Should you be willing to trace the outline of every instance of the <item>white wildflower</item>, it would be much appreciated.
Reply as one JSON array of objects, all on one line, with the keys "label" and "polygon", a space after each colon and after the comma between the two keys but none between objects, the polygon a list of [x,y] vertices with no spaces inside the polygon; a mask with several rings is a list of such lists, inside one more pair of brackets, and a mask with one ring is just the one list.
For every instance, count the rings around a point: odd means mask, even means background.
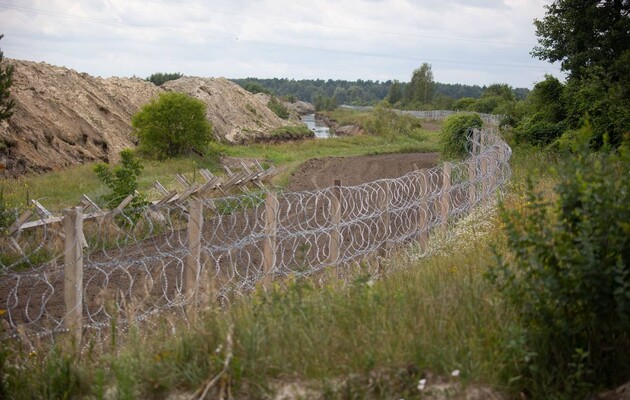
[{"label": "white wildflower", "polygon": [[457,369],[453,371],[452,370],[451,376],[454,377],[458,377],[460,375],[460,371],[461,370]]},{"label": "white wildflower", "polygon": [[420,379],[417,387],[419,391],[423,391],[425,389],[426,383],[426,379]]}]

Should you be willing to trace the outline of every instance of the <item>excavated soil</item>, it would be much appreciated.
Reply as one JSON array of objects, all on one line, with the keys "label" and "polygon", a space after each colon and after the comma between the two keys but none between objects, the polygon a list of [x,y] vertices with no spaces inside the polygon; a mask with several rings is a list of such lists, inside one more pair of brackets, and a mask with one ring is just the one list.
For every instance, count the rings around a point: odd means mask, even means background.
[{"label": "excavated soil", "polygon": [[321,189],[332,185],[335,179],[340,179],[343,186],[352,186],[381,179],[398,178],[418,168],[422,169],[434,167],[438,163],[439,153],[404,153],[402,154],[388,154],[367,156],[314,158],[303,163],[291,174],[289,186],[289,190],[296,191]]}]

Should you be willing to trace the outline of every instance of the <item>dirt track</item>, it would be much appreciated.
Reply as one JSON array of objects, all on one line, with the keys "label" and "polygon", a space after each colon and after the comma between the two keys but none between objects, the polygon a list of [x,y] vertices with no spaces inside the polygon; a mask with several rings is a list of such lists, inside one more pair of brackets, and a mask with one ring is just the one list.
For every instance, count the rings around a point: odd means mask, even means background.
[{"label": "dirt track", "polygon": [[430,168],[438,164],[439,153],[404,153],[402,154],[388,154],[369,156],[315,158],[307,161],[298,167],[291,175],[288,189],[292,191],[313,190],[327,187],[333,184],[334,179],[341,179],[343,186],[352,186],[367,182],[388,178],[397,178],[414,170],[414,166],[421,168]]}]

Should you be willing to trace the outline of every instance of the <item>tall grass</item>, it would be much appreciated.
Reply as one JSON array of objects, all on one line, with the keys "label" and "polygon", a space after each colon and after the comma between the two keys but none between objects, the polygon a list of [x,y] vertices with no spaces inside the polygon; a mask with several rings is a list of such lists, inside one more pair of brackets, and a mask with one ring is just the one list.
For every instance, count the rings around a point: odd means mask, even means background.
[{"label": "tall grass", "polygon": [[[232,335],[231,361],[224,377],[224,385],[229,385],[236,397],[262,398],[276,390],[278,382],[297,381],[333,398],[375,398],[418,395],[417,380],[428,376],[448,377],[453,370],[460,370],[463,383],[482,383],[500,388],[518,373],[516,368],[522,355],[510,342],[515,325],[513,317],[483,278],[484,269],[493,259],[487,243],[496,239],[498,232],[491,224],[485,236],[470,231],[463,239],[476,245],[459,248],[456,244],[442,254],[423,260],[416,260],[412,252],[399,252],[379,264],[367,263],[346,272],[351,278],[343,282],[327,275],[314,280],[292,278],[267,290],[259,290],[250,297],[234,299],[225,310],[212,305],[192,328],[177,323],[177,334],[173,335],[167,315],[149,331],[135,330],[126,336],[122,347],[108,350],[97,340],[87,346],[106,350],[78,353],[69,346],[58,345],[52,351],[41,348],[33,354],[17,351],[15,344],[5,343],[6,354],[4,390],[15,398],[40,398],[60,395],[97,397],[104,391],[115,392],[122,398],[160,397],[174,391],[193,392],[221,371],[227,348],[226,337]],[[372,387],[368,382],[377,373],[380,384]],[[49,382],[53,378],[61,384],[40,385],[36,382]],[[51,375],[51,365],[62,365]]]}]

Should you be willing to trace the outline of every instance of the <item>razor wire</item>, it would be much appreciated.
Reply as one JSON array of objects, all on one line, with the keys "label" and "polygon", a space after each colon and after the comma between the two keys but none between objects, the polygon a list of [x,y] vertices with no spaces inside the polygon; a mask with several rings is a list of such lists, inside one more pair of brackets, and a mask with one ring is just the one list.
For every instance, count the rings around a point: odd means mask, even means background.
[{"label": "razor wire", "polygon": [[[68,320],[72,315],[81,320],[83,327],[98,330],[111,324],[146,320],[167,310],[186,316],[188,307],[215,301],[226,302],[274,279],[281,282],[283,277],[314,275],[331,266],[342,267],[388,251],[396,246],[414,243],[425,256],[433,251],[427,240],[429,235],[448,226],[480,206],[492,202],[495,194],[509,178],[511,149],[498,135],[487,130],[469,137],[470,157],[460,162],[443,164],[430,169],[417,170],[395,179],[384,179],[355,186],[335,186],[313,191],[257,191],[237,196],[191,199],[187,206],[163,204],[134,209],[124,209],[109,213],[79,215],[81,226],[75,238],[71,238],[62,218],[24,232],[4,243],[0,265],[0,317],[6,333],[25,331],[47,334],[67,330]],[[73,289],[82,301],[80,310],[67,307]],[[79,276],[69,276],[68,267],[78,261],[83,265]]]}]

